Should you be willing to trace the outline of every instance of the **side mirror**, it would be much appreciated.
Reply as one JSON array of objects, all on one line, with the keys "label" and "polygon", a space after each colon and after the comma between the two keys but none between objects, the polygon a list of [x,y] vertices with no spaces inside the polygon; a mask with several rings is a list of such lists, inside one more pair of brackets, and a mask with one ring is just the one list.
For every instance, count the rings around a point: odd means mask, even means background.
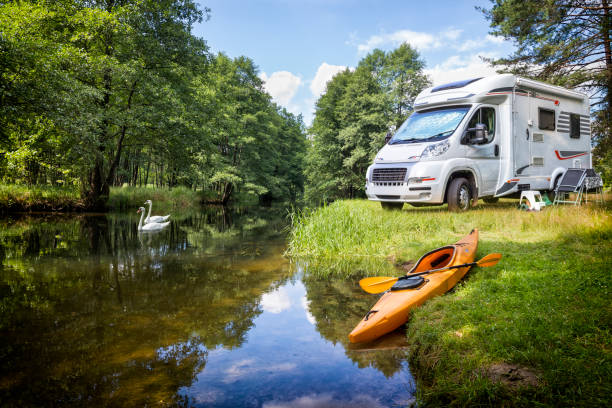
[{"label": "side mirror", "polygon": [[388,131],[386,135],[384,140],[386,145],[387,143],[388,145],[388,143],[392,137],[392,135],[390,131]]},{"label": "side mirror", "polygon": [[467,144],[483,144],[487,141],[486,137],[488,132],[486,125],[478,122],[474,128],[468,128],[462,139],[462,143]]}]

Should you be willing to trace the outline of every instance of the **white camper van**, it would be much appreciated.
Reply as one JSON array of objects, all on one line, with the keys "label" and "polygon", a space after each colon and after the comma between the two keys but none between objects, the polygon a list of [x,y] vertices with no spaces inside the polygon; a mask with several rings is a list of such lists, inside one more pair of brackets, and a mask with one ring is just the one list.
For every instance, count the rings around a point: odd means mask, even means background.
[{"label": "white camper van", "polygon": [[589,100],[586,94],[509,74],[503,74],[451,83],[426,89],[417,96],[414,111],[377,154],[366,175],[366,194],[370,200],[380,201],[384,208],[401,208],[405,202],[418,206],[448,203],[450,210],[465,210],[480,197],[486,202],[494,202],[499,197],[511,195],[523,190],[553,190],[566,168],[591,167],[591,141]]}]

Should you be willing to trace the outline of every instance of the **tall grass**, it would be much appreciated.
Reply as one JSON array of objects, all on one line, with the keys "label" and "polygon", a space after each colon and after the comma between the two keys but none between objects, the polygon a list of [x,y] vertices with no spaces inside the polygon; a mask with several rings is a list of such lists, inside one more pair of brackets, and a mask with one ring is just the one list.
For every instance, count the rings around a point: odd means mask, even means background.
[{"label": "tall grass", "polygon": [[312,273],[324,276],[331,275],[350,276],[373,275],[394,271],[393,264],[417,259],[428,250],[455,242],[474,228],[479,228],[481,241],[496,240],[519,242],[536,242],[557,237],[574,231],[609,223],[610,219],[609,212],[599,206],[561,206],[549,207],[541,212],[525,212],[516,209],[516,200],[508,200],[492,205],[483,205],[476,209],[461,213],[447,212],[446,207],[424,208],[406,208],[401,211],[383,211],[378,203],[364,200],[338,201],[314,211],[308,210],[292,214],[293,224],[287,255],[307,259]]},{"label": "tall grass", "polygon": [[[25,211],[80,211],[85,210],[80,194],[79,188],[75,186],[68,186],[64,187],[50,186],[0,185],[0,212]],[[143,206],[145,201],[150,199],[154,202],[155,208],[164,210],[194,208],[198,207],[201,202],[201,194],[185,187],[178,187],[170,189],[162,188],[162,189],[130,187],[112,187],[107,205],[109,210],[114,211]]]},{"label": "tall grass", "polygon": [[26,210],[49,211],[74,210],[82,208],[82,203],[80,199],[79,191],[77,187],[69,186],[62,187],[56,186],[36,186],[14,185],[0,185],[0,211],[4,212],[9,211],[22,211]]},{"label": "tall grass", "polygon": [[[610,268],[612,264],[612,214],[609,206],[552,206],[539,213],[516,210],[516,201],[503,201],[495,205],[488,205],[463,213],[450,213],[443,209],[406,209],[392,212],[382,211],[377,203],[357,200],[336,202],[315,212],[296,214],[288,254],[297,257],[305,257],[315,276],[341,275],[356,281],[359,274],[403,274],[392,265],[418,257],[428,250],[454,242],[475,227],[481,231],[477,258],[492,252],[501,252],[504,258],[493,268],[472,268],[464,280],[446,295],[432,299],[413,312],[408,324],[409,354],[412,372],[417,380],[418,399],[423,406],[608,406],[612,389],[612,358]],[[535,380],[526,382],[528,372]]]},{"label": "tall grass", "polygon": [[110,210],[122,210],[144,206],[145,200],[152,200],[156,209],[165,209],[163,210],[191,208],[199,206],[201,201],[201,194],[185,187],[176,187],[169,189],[165,188],[135,187],[112,187],[107,205]]}]

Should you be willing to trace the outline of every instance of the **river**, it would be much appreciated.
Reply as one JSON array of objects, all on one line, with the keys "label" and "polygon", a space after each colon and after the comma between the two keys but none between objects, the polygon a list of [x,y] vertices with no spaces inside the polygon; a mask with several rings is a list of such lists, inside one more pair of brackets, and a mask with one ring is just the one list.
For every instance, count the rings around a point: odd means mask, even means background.
[{"label": "river", "polygon": [[405,337],[401,329],[374,343],[357,346],[348,344],[347,334],[377,299],[361,291],[355,281],[309,278],[306,263],[292,262],[283,256],[288,230],[285,210],[248,208],[231,210],[213,206],[196,213],[174,216],[171,225],[158,233],[138,233],[136,212],[100,215],[18,215],[0,219],[0,399],[2,407],[81,406],[140,406],[249,407],[374,407],[407,406],[414,397],[414,383],[406,360]]}]

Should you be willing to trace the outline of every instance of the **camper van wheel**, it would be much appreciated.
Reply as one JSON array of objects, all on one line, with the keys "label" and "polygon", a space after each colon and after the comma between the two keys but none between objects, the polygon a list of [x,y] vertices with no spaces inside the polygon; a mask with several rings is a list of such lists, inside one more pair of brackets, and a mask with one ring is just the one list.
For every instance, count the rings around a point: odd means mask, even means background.
[{"label": "camper van wheel", "polygon": [[384,210],[401,210],[403,207],[404,203],[402,202],[381,202],[381,205]]},{"label": "camper van wheel", "polygon": [[464,178],[460,177],[452,180],[448,188],[447,196],[448,206],[449,211],[464,211],[468,209],[472,200],[472,194],[468,180]]},{"label": "camper van wheel", "polygon": [[497,203],[499,201],[499,197],[496,197],[490,196],[488,197],[484,197],[483,200],[485,203],[492,204]]}]

